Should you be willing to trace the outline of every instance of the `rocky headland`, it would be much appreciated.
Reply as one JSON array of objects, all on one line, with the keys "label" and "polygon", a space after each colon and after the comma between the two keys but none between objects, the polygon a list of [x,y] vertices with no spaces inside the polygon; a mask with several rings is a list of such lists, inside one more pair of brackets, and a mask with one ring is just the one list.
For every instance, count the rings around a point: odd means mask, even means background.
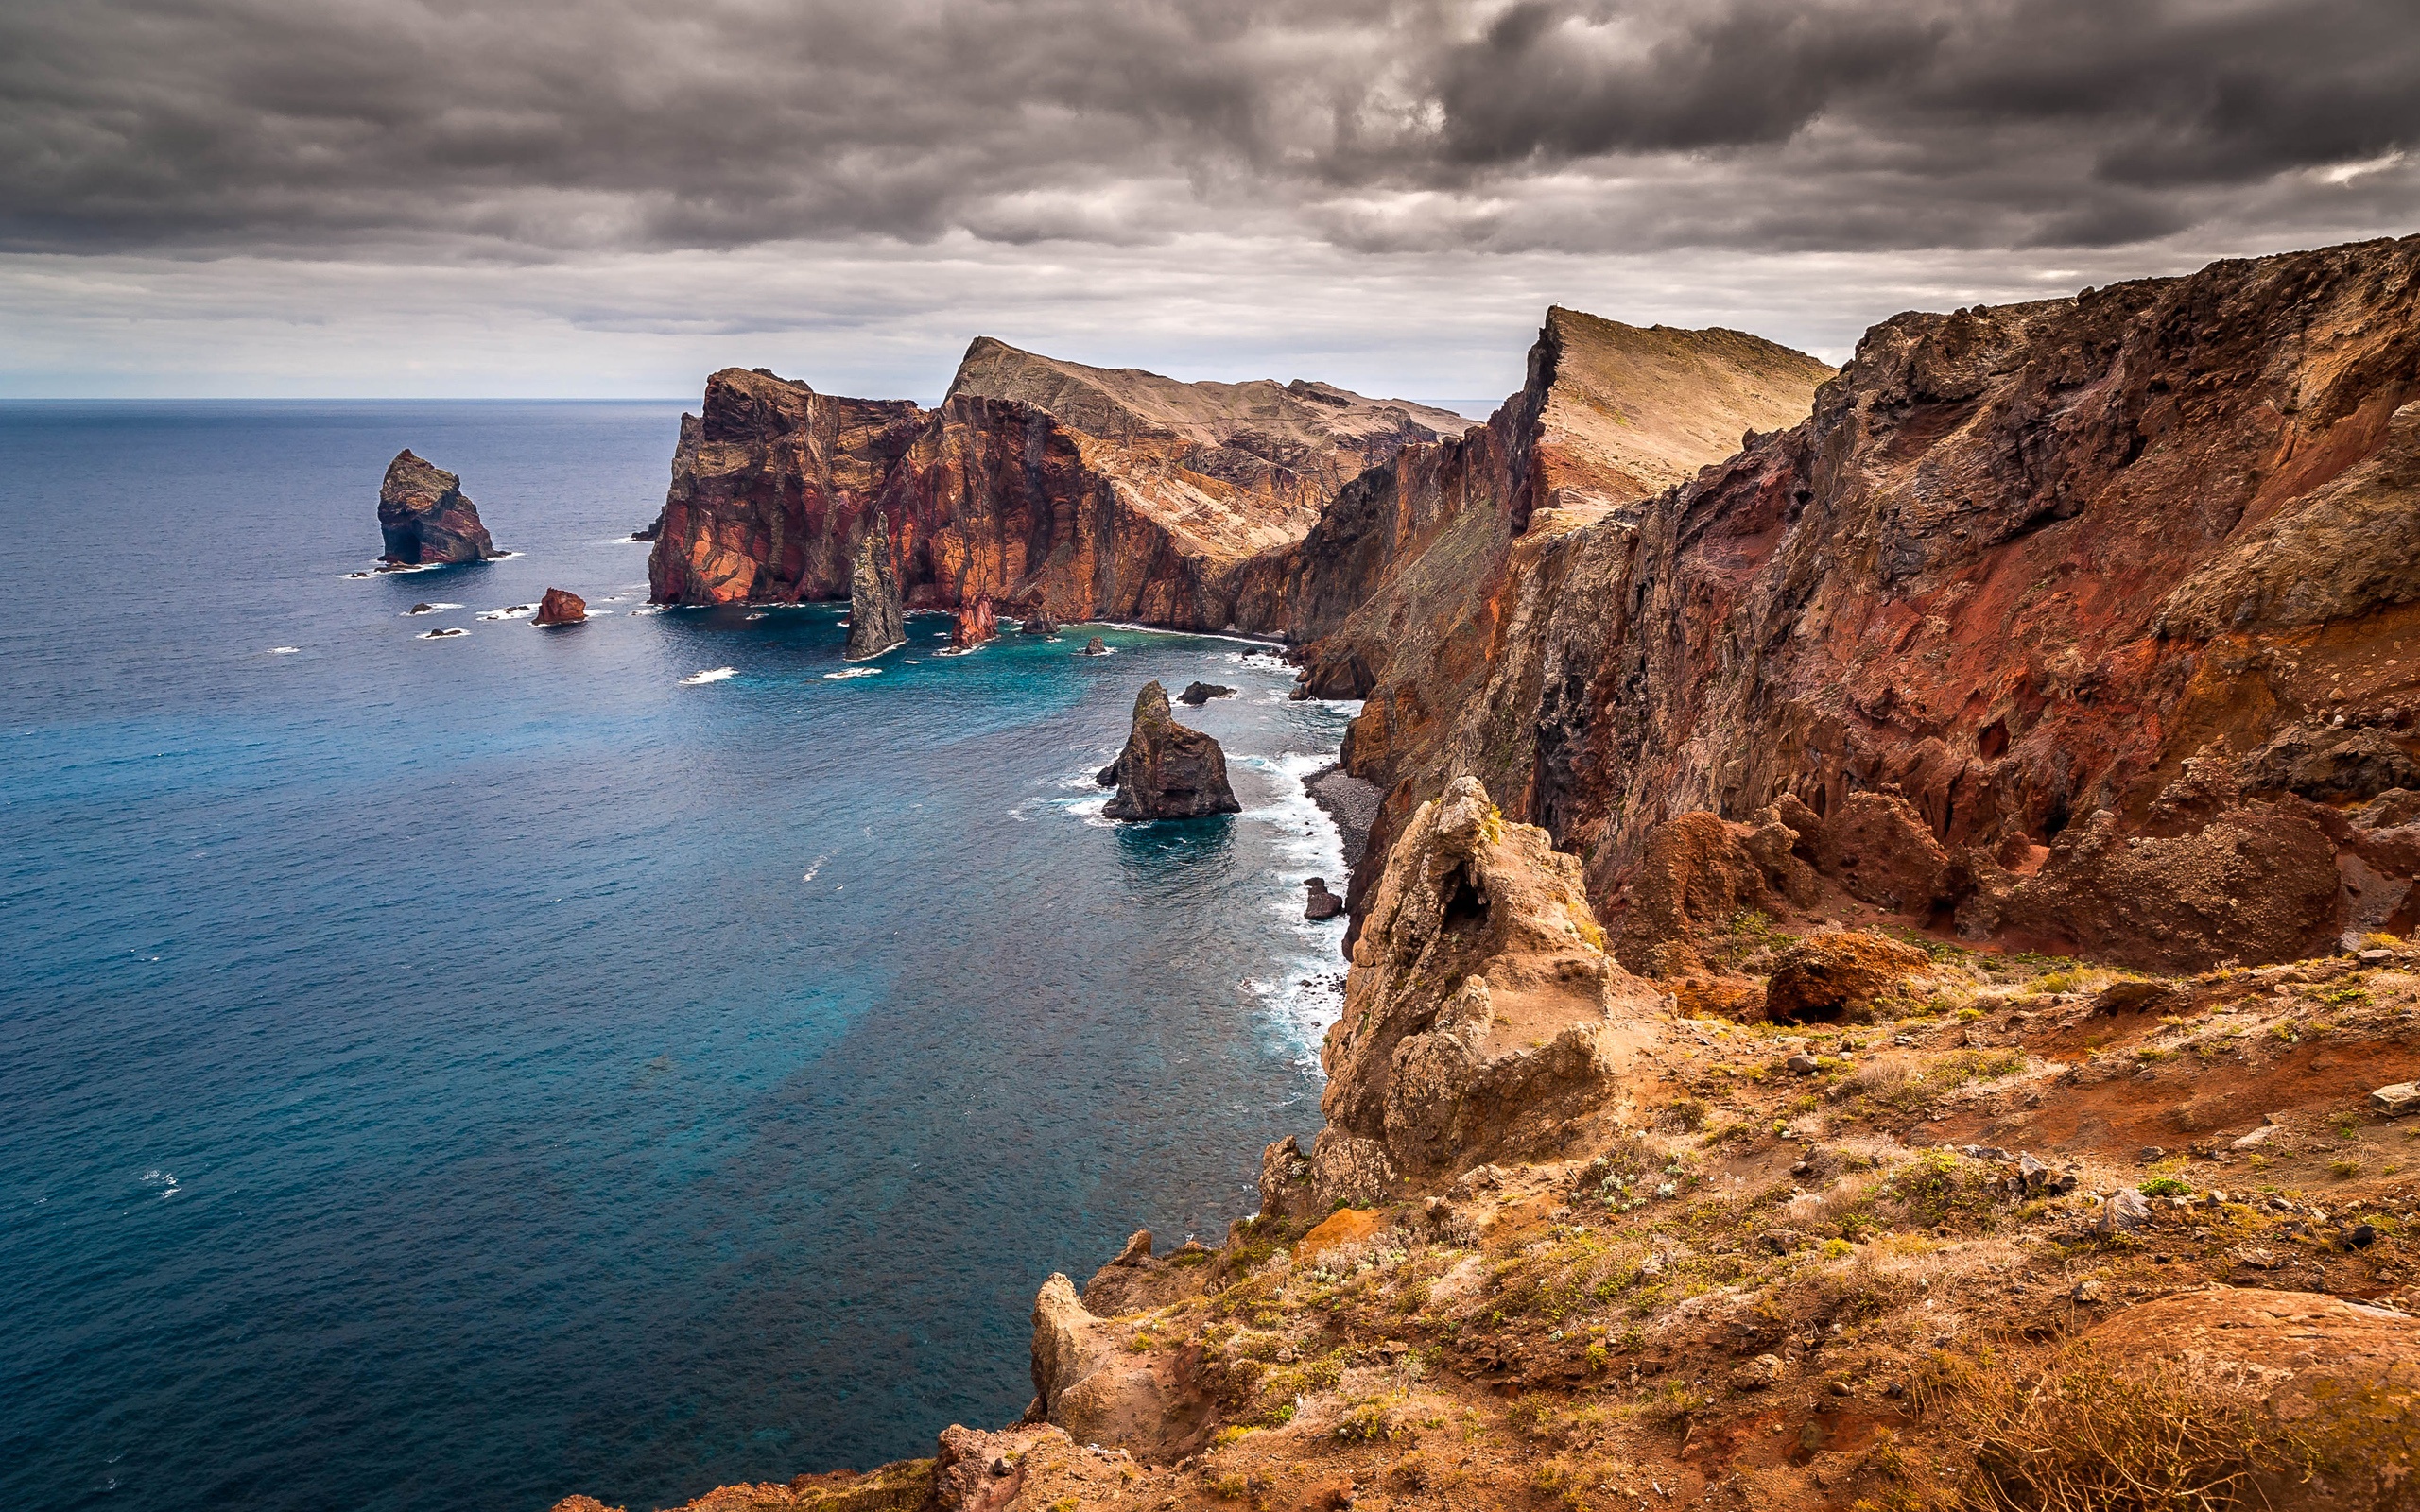
[{"label": "rocky headland", "polygon": [[458,475],[439,469],[406,448],[392,460],[382,481],[377,509],[384,548],[382,560],[390,566],[422,566],[462,563],[493,558],[499,555],[472,501],[461,493]]},{"label": "rocky headland", "polygon": [[1234,622],[1239,576],[1253,555],[1301,539],[1344,482],[1409,443],[1458,433],[1470,422],[1447,412],[1306,383],[1184,384],[1133,369],[1100,369],[1046,358],[983,337],[971,345],[942,405],[931,412],[906,402],[839,399],[762,370],[727,369],[709,378],[700,415],[685,417],[650,566],[651,597],[664,604],[787,602],[841,597],[847,591],[850,545],[868,513],[879,507],[894,524],[901,586],[908,608],[956,610],[987,595],[1010,614],[1075,622],[1105,619],[1213,630]]},{"label": "rocky headland", "polygon": [[890,531],[884,516],[878,510],[865,524],[854,558],[850,587],[850,626],[842,658],[852,662],[869,660],[906,643],[904,610],[897,582]]},{"label": "rocky headland", "polygon": [[[1722,1507],[1734,1509],[2406,1506],[2420,1449],[2420,1201],[2404,1125],[2420,1108],[2419,782],[2420,237],[2246,261],[2019,306],[1895,317],[1838,373],[1730,333],[1650,333],[1555,311],[1524,387],[1481,431],[1408,446],[1340,489],[1304,541],[1264,551],[1260,590],[1319,692],[1366,695],[1342,763],[1377,808],[1351,888],[1344,1008],[1322,1046],[1324,1128],[1262,1152],[1259,1212],[1168,1255],[1139,1232],[1083,1285],[1050,1277],[1033,1311],[1034,1402],[1015,1427],[943,1430],[933,1459],[712,1493],[705,1508]],[[1733,441],[1699,461],[1658,450],[1698,406],[1728,415]],[[1155,683],[1119,766],[1174,725]]]},{"label": "rocky headland", "polygon": [[1155,680],[1147,683],[1135,700],[1130,735],[1118,758],[1098,774],[1098,784],[1116,789],[1102,813],[1112,819],[1131,821],[1193,818],[1241,811],[1228,781],[1223,752],[1211,735],[1176,724],[1165,688]]}]

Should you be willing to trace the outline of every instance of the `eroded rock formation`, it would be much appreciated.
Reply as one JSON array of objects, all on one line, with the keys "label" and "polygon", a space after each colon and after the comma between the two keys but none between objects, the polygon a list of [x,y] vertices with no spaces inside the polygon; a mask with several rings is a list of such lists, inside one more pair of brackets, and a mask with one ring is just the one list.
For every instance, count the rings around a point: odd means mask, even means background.
[{"label": "eroded rock formation", "polygon": [[1340,1199],[1357,1206],[1404,1194],[1403,1181],[1436,1177],[1514,1152],[1535,1153],[1573,1121],[1617,1102],[1622,1070],[1661,1034],[1660,994],[1615,963],[1581,887],[1578,861],[1553,850],[1543,830],[1506,822],[1478,781],[1464,777],[1417,812],[1396,843],[1353,953],[1343,1012],[1327,1035],[1321,1059],[1329,1078],[1321,1105],[1327,1123],[1305,1160],[1285,1141],[1264,1155],[1264,1211],[1302,1210],[1320,1211]]},{"label": "eroded rock formation", "polygon": [[1117,820],[1184,819],[1241,811],[1227,779],[1223,751],[1213,737],[1175,723],[1165,688],[1155,680],[1146,684],[1136,698],[1129,738],[1118,759],[1097,774],[1098,784],[1117,789],[1102,813]]},{"label": "eroded rock formation", "polygon": [[991,597],[984,595],[959,607],[954,617],[950,643],[956,650],[969,650],[997,638],[997,620]]},{"label": "eroded rock formation", "polygon": [[458,477],[431,464],[406,448],[392,460],[382,482],[377,511],[384,543],[384,561],[396,566],[451,564],[489,559],[499,555],[472,501],[461,493]]},{"label": "eroded rock formation", "polygon": [[564,590],[550,587],[544,593],[535,613],[533,624],[541,627],[576,624],[586,619],[586,603],[580,596]]},{"label": "eroded rock formation", "polygon": [[[1591,897],[1616,914],[1665,821],[1697,809],[1740,823],[1787,798],[1811,821],[1801,857],[1846,893],[1918,920],[1953,918],[1962,932],[2160,968],[2292,958],[2367,927],[2409,928],[2416,916],[2404,837],[2352,825],[2351,810],[2409,773],[2420,667],[2406,651],[2420,621],[2420,238],[2247,261],[2018,306],[1899,317],[1873,330],[1806,419],[1635,507],[1538,509],[1558,463],[1452,468],[1454,487],[1393,485],[1433,513],[1447,494],[1509,535],[1500,566],[1443,531],[1356,616],[1405,600],[1430,603],[1420,632],[1392,644],[1341,628],[1306,650],[1312,679],[1374,684],[1347,747],[1347,767],[1391,789],[1382,828],[1465,769],[1587,862]],[[1486,446],[1511,458],[1546,434],[1533,418],[1581,403],[1569,353],[1549,327],[1524,393],[1492,422]],[[1428,448],[1392,464],[1404,478],[1439,464]],[[1591,444],[1566,430],[1564,457]]]},{"label": "eroded rock formation", "polygon": [[701,416],[685,418],[649,575],[657,602],[696,604],[835,598],[847,592],[849,548],[868,512],[879,506],[894,524],[901,588],[908,608],[956,609],[987,594],[1022,618],[1124,620],[1189,628],[1220,628],[1235,619],[1237,585],[1249,558],[1300,539],[1342,483],[1407,443],[1461,432],[1467,421],[1404,401],[1372,401],[1317,383],[1182,384],[1151,374],[1057,362],[985,338],[972,344],[942,406],[835,398],[762,370],[727,369],[709,379]]},{"label": "eroded rock formation", "polygon": [[845,661],[867,661],[906,643],[903,608],[894,567],[890,534],[887,519],[878,511],[866,523],[852,567],[850,593],[850,627],[843,656]]}]

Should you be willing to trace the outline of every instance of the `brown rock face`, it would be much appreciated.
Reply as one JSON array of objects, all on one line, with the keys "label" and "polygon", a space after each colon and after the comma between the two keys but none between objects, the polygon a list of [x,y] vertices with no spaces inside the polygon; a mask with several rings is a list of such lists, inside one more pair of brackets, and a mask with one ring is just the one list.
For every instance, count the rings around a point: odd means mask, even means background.
[{"label": "brown rock face", "polygon": [[1405,444],[1460,431],[1461,418],[1403,402],[1367,400],[1320,384],[1184,384],[1139,371],[1092,369],[1029,354],[985,338],[974,342],[942,407],[833,398],[763,371],[724,370],[709,380],[702,417],[686,420],[649,572],[654,599],[677,604],[836,598],[847,591],[849,548],[866,513],[879,504],[895,524],[901,587],[909,608],[956,608],[987,594],[1027,618],[1125,620],[1190,628],[1219,628],[1233,621],[1242,566],[1253,555],[1300,539],[1341,483]]},{"label": "brown rock face", "polygon": [[1115,1444],[1152,1463],[1169,1463],[1191,1452],[1206,1438],[1215,1422],[1213,1402],[1189,1375],[1190,1355],[1130,1354],[1085,1307],[1066,1276],[1053,1275],[1041,1290],[1034,1306],[1031,1366],[1036,1399],[1045,1418],[1079,1443]]},{"label": "brown rock face", "polygon": [[1155,680],[1146,684],[1136,699],[1129,740],[1117,760],[1098,774],[1099,784],[1118,789],[1103,811],[1109,818],[1123,820],[1181,819],[1241,811],[1227,780],[1223,752],[1210,735],[1175,724],[1165,688]]},{"label": "brown rock face", "polygon": [[1881,936],[1861,932],[1842,931],[1812,935],[1787,948],[1775,963],[1767,987],[1765,1005],[1771,1020],[1791,1023],[1836,1021],[1868,1009],[1881,994],[1928,965],[1930,958],[1922,949]]},{"label": "brown rock face", "polygon": [[385,546],[383,560],[395,565],[450,564],[489,559],[499,556],[472,501],[460,492],[458,476],[432,466],[406,448],[390,462],[381,488],[377,513]]},{"label": "brown rock face", "polygon": [[586,617],[585,600],[578,595],[560,589],[550,588],[545,591],[534,617],[534,625],[540,627],[581,623]]},{"label": "brown rock face", "polygon": [[[1473,771],[1587,863],[1591,897],[1616,901],[1667,817],[1697,810],[1741,821],[1787,796],[1816,819],[1810,864],[1855,895],[1910,914],[1952,910],[1962,931],[2166,969],[2305,955],[2374,919],[2409,928],[2413,887],[2395,843],[2359,838],[2343,809],[2405,778],[2420,690],[2420,238],[2246,261],[2017,307],[1903,316],[1874,329],[1806,419],[1633,509],[1543,511],[1515,455],[1536,454],[1570,364],[1543,339],[1529,389],[1490,424],[1497,472],[1455,466],[1456,521],[1500,520],[1510,544],[1494,557],[1474,525],[1449,523],[1392,580],[1434,595],[1394,649],[1341,631],[1306,650],[1314,679],[1357,657],[1377,682],[1347,747],[1347,767],[1392,789],[1383,826],[1460,770]],[[1432,464],[1421,448],[1392,464],[1402,477]],[[1399,490],[1443,516],[1427,485]],[[1356,616],[1404,596],[1392,585]],[[1567,430],[1564,455],[1595,443]]]},{"label": "brown rock face", "polygon": [[969,604],[960,606],[955,616],[950,644],[954,649],[968,650],[997,638],[996,617],[991,598],[984,594]]},{"label": "brown rock face", "polygon": [[870,660],[906,643],[904,614],[895,571],[890,535],[887,519],[878,511],[867,522],[852,567],[850,629],[843,654],[845,661]]},{"label": "brown rock face", "polygon": [[1614,1097],[1620,1070],[1661,1035],[1657,994],[1613,961],[1581,887],[1578,861],[1552,850],[1543,830],[1506,822],[1475,778],[1457,778],[1442,799],[1422,805],[1396,843],[1352,954],[1343,1014],[1328,1033],[1321,1058],[1330,1079],[1321,1104],[1327,1122],[1308,1160],[1313,1195],[1322,1207],[1340,1197],[1357,1204],[1391,1197],[1392,1178],[1435,1177],[1523,1149]]}]

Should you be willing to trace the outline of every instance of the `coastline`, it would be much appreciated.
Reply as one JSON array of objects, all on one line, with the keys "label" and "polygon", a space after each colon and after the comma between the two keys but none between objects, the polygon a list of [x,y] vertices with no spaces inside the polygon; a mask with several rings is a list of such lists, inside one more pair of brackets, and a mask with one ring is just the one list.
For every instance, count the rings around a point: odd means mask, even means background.
[{"label": "coastline", "polygon": [[1345,772],[1340,762],[1334,762],[1303,779],[1305,787],[1320,809],[1335,823],[1341,838],[1347,884],[1363,861],[1371,833],[1383,799],[1383,792],[1376,785]]}]

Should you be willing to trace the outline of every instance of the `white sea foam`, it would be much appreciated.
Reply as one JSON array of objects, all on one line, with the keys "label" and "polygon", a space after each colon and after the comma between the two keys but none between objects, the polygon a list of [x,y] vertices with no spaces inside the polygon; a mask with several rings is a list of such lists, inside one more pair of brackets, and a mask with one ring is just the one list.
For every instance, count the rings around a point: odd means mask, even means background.
[{"label": "white sea foam", "polygon": [[744,621],[755,621],[767,618],[767,613],[761,610],[748,613],[744,617]]},{"label": "white sea foam", "polygon": [[457,627],[441,627],[423,632],[415,638],[427,640],[462,637],[469,633],[467,629]]},{"label": "white sea foam", "polygon": [[917,665],[921,664],[921,661],[914,659],[907,659],[904,664],[910,665]]},{"label": "white sea foam", "polygon": [[828,855],[819,854],[810,864],[803,875],[803,882],[813,882],[821,868],[828,859]]},{"label": "white sea foam", "polygon": [[632,617],[655,615],[664,613],[669,606],[654,605],[646,605],[629,611]]},{"label": "white sea foam", "polygon": [[402,617],[409,617],[421,614],[460,610],[464,607],[462,604],[446,602],[431,602],[402,611]]},{"label": "white sea foam", "polygon": [[301,648],[296,646],[276,646],[268,649],[265,654],[273,655],[285,655],[299,654]]},{"label": "white sea foam", "polygon": [[702,670],[681,680],[682,685],[690,686],[708,684],[736,677],[735,668],[723,667],[718,669]]},{"label": "white sea foam", "polygon": [[347,573],[340,575],[342,578],[350,580],[369,579],[374,577],[377,574],[367,570],[360,570]]},{"label": "white sea foam", "polygon": [[504,621],[534,617],[538,606],[534,604],[521,604],[480,612],[475,618],[484,621]]},{"label": "white sea foam", "polygon": [[879,675],[883,669],[871,666],[853,666],[822,675],[826,680],[835,680],[860,678]]}]

